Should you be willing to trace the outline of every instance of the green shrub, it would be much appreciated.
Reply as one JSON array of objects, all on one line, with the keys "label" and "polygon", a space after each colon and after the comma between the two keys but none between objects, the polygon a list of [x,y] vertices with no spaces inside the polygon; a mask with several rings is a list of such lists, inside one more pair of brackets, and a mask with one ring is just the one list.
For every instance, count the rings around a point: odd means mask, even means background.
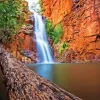
[{"label": "green shrub", "polygon": [[63,43],[62,42],[59,50],[59,53],[62,53],[66,50],[68,50],[68,43],[64,42]]},{"label": "green shrub", "polygon": [[4,0],[0,1],[0,40],[2,36],[2,41],[5,42],[5,41],[9,42],[11,40],[11,36],[17,33],[19,30],[24,20],[24,17],[22,17],[24,14],[22,10],[21,9],[22,7],[23,11],[25,9],[23,5],[22,6],[22,1],[20,0]]},{"label": "green shrub", "polygon": [[58,24],[54,27],[53,23],[48,20],[46,20],[46,31],[48,36],[52,39],[55,44],[57,44],[59,42],[62,35],[63,30],[61,24]]}]

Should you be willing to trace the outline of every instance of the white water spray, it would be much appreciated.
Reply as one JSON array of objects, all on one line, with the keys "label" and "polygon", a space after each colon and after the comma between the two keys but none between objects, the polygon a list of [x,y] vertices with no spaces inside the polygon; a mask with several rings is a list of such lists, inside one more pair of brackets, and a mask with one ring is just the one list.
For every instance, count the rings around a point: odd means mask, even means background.
[{"label": "white water spray", "polygon": [[34,13],[34,22],[35,20],[34,25],[34,32],[36,44],[36,48],[38,60],[38,63],[53,63],[54,61],[53,52],[52,54],[51,47],[50,46],[46,35],[45,24],[43,20],[42,16],[37,13]]}]

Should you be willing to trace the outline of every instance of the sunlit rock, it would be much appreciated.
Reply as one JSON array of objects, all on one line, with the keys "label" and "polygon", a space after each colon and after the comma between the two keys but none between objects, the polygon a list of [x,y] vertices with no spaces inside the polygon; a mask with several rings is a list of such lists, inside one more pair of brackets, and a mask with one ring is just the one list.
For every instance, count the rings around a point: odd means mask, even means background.
[{"label": "sunlit rock", "polygon": [[[59,46],[54,45],[53,47],[54,49],[54,53],[57,61],[64,62],[79,62],[86,61],[84,62],[93,61],[100,61],[98,60],[97,60],[99,55],[100,55],[100,20],[99,22],[100,14],[100,9],[99,4],[100,2],[97,0],[92,1],[90,0],[54,0],[42,0],[43,2],[43,8],[45,9],[43,13],[43,15],[47,17],[55,24],[59,23],[60,21],[63,25],[63,31],[62,42],[65,41],[68,43],[68,50],[67,50],[61,54],[57,53],[59,52]],[[74,54],[73,52],[74,50]]]}]

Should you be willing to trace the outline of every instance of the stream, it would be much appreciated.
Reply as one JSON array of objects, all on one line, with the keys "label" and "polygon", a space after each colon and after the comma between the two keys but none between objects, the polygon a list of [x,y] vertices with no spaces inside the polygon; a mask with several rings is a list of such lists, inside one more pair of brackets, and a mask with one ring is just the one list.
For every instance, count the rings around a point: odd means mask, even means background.
[{"label": "stream", "polygon": [[58,84],[60,87],[73,94],[83,99],[84,100],[100,100],[100,63],[94,63],[96,64],[91,63],[77,64],[70,64],[65,63],[63,64],[32,64],[28,65],[30,69],[34,71],[40,75],[41,76],[53,82],[54,83]]}]

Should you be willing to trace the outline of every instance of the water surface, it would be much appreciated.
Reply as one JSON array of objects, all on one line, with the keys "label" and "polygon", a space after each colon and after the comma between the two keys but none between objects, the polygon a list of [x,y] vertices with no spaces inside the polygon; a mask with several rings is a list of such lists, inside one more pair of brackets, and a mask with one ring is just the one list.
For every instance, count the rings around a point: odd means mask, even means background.
[{"label": "water surface", "polygon": [[87,63],[83,64],[34,64],[28,65],[29,67],[41,76],[42,76],[47,79],[57,84],[62,88],[69,92],[70,92],[75,95],[83,99],[84,100],[100,100],[100,63],[95,64],[91,63]]}]

